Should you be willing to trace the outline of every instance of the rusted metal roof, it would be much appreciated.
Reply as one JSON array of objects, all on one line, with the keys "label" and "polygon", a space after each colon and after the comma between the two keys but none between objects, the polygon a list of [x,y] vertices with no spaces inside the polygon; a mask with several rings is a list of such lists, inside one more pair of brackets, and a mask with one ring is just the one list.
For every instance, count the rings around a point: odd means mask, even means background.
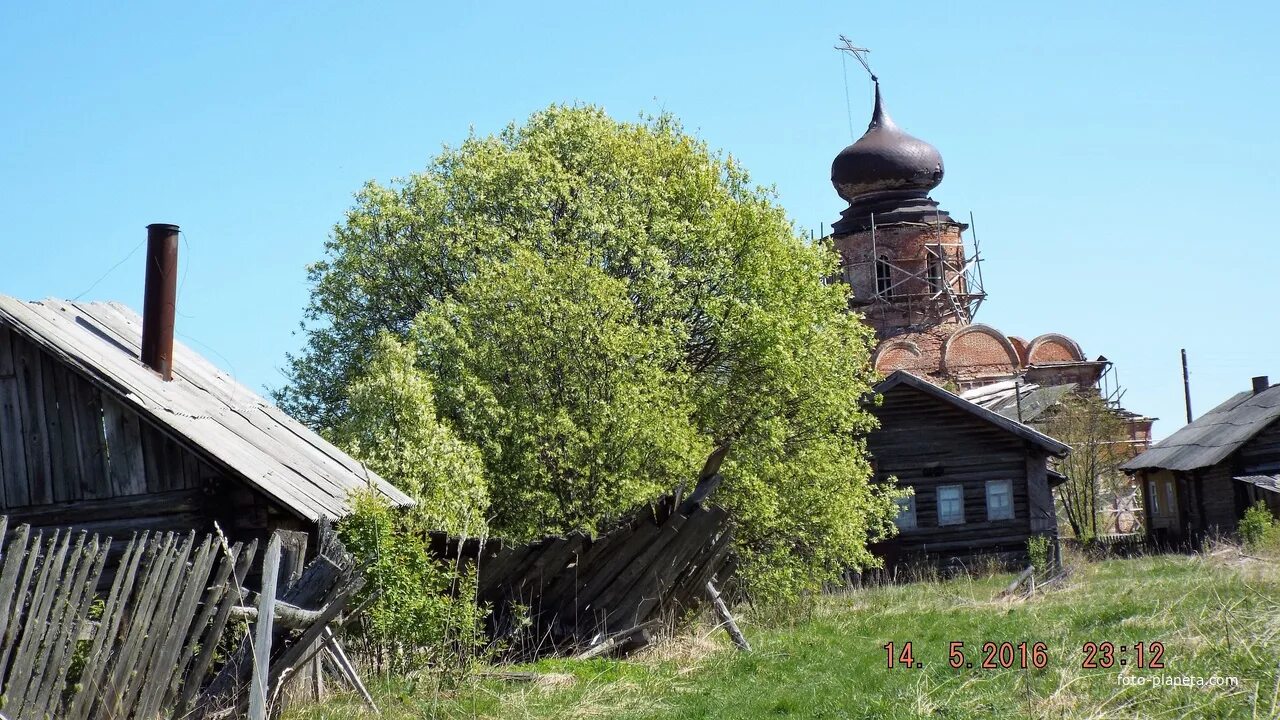
[{"label": "rusted metal roof", "polygon": [[1126,471],[1157,469],[1188,471],[1211,466],[1221,462],[1269,425],[1280,417],[1280,384],[1258,393],[1248,391],[1237,394],[1121,466]]},{"label": "rusted metal roof", "polygon": [[370,486],[396,505],[412,505],[413,499],[179,342],[175,342],[173,380],[166,382],[140,362],[141,317],[119,303],[76,303],[53,299],[30,303],[0,294],[0,320],[179,440],[206,456],[211,462],[238,476],[297,515],[313,522],[323,517],[335,518],[348,514],[351,493]]},{"label": "rusted metal roof", "polygon": [[1029,426],[999,414],[963,398],[903,370],[896,370],[873,388],[876,393],[882,394],[900,385],[906,385],[935,397],[1040,447],[1054,456],[1064,457],[1072,451],[1069,446],[1036,430]]}]

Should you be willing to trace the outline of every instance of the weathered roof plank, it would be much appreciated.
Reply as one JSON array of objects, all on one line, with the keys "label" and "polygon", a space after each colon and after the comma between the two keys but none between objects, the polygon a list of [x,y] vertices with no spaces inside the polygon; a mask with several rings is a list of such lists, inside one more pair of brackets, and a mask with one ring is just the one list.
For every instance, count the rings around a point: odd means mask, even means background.
[{"label": "weathered roof plank", "polygon": [[371,485],[395,504],[412,504],[412,499],[180,343],[174,346],[174,380],[166,382],[138,360],[141,332],[140,318],[125,306],[112,303],[70,303],[54,299],[29,303],[0,295],[0,318],[26,337],[173,435],[178,441],[193,447],[218,465],[238,475],[298,515],[311,521],[346,514],[351,491]]}]

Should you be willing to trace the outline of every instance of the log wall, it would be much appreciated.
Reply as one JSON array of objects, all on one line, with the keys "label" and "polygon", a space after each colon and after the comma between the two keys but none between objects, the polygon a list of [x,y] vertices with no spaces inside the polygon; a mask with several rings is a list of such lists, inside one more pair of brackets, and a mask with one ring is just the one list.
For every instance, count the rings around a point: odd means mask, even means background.
[{"label": "log wall", "polygon": [[[915,490],[917,526],[873,548],[891,564],[922,556],[934,564],[979,555],[1001,555],[1012,561],[1026,556],[1026,541],[1033,531],[1033,515],[1036,532],[1056,535],[1056,520],[1052,510],[1052,496],[1047,484],[1045,455],[1018,437],[960,409],[907,386],[891,388],[875,412],[882,426],[868,437],[868,448],[876,462],[877,476],[885,480],[891,477]],[[938,526],[937,487],[957,484],[963,486],[965,523],[957,525]],[[987,480],[1011,480],[1014,513],[1012,519],[987,521],[986,488]],[[1029,476],[1037,488],[1029,493]]]},{"label": "log wall", "polygon": [[36,528],[68,527],[106,534],[124,534],[135,530],[211,532],[214,521],[237,537],[265,539],[268,528],[295,526],[267,500],[202,457],[23,337],[0,325],[0,512],[9,515],[13,523],[27,523]]}]

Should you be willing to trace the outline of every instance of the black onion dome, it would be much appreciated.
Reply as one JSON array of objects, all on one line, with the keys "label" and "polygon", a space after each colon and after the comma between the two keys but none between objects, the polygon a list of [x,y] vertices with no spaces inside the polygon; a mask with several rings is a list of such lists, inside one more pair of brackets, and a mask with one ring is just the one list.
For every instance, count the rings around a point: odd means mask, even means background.
[{"label": "black onion dome", "polygon": [[855,199],[875,193],[910,191],[923,195],[940,183],[944,173],[942,157],[935,147],[902,131],[885,111],[877,80],[873,116],[867,130],[862,137],[839,153],[832,164],[832,182],[840,196],[852,204]]}]

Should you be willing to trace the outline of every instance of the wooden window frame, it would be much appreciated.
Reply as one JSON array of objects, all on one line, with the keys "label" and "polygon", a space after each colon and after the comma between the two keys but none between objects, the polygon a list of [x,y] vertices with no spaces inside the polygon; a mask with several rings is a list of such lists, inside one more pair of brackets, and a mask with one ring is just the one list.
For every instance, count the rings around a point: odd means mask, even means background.
[{"label": "wooden window frame", "polygon": [[[962,525],[966,524],[965,511],[965,499],[964,486],[961,484],[940,485],[935,489],[936,497],[937,515],[938,527],[947,526]],[[943,492],[955,489],[959,494],[959,514],[958,519],[950,519],[944,518],[943,511],[944,506],[943,497]]]},{"label": "wooden window frame", "polygon": [[[985,502],[988,522],[992,521],[1011,520],[1015,518],[1015,512],[1013,500],[1013,480],[1005,479],[987,480],[985,486]],[[993,514],[993,507],[991,502],[992,494],[992,487],[1003,486],[1007,489],[1005,494],[1007,498],[1007,501],[1002,515],[997,516]]]}]

